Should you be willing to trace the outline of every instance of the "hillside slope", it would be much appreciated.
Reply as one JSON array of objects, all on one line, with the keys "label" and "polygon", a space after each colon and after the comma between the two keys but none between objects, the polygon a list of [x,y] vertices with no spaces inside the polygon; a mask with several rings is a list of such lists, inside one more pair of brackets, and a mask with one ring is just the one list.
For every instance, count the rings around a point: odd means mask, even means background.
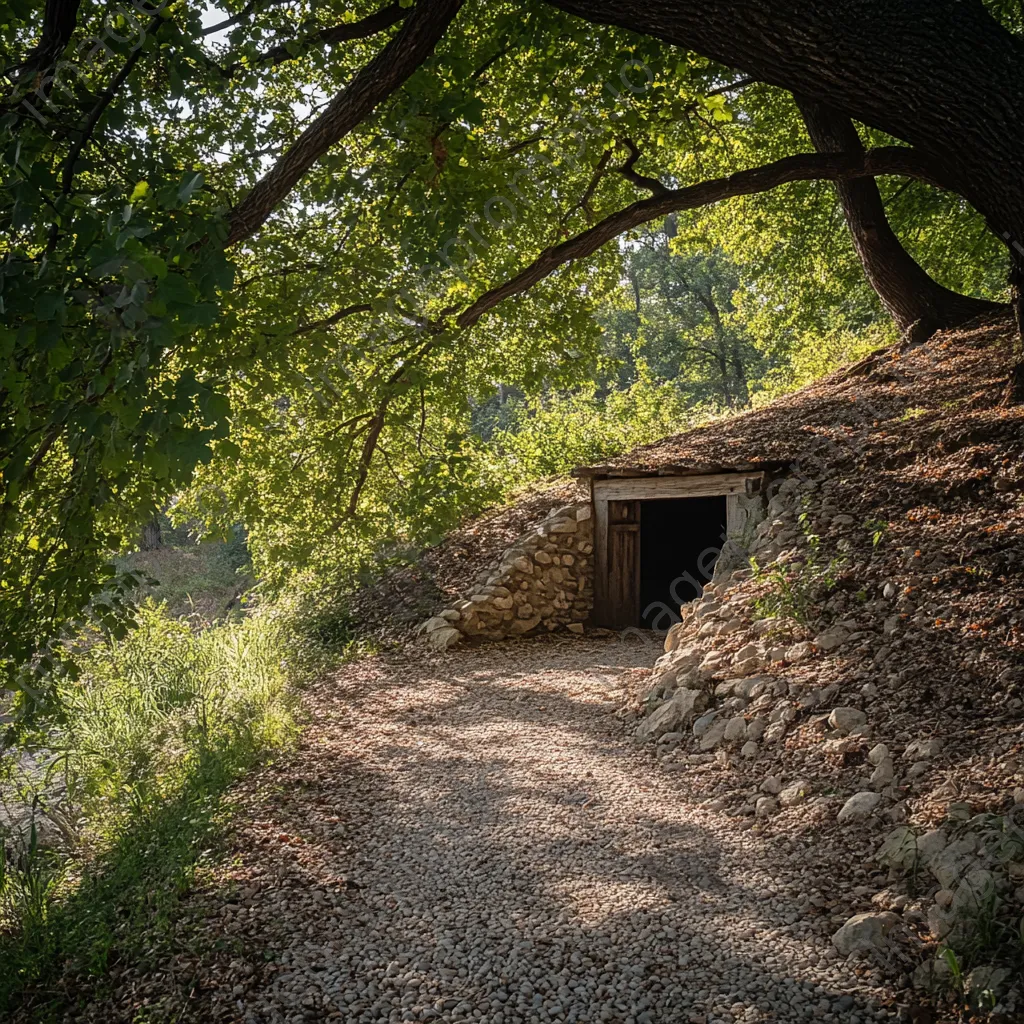
[{"label": "hillside slope", "polygon": [[[665,769],[685,771],[688,792],[736,818],[739,827],[800,837],[820,854],[821,876],[806,880],[816,899],[810,913],[828,915],[838,932],[853,913],[871,914],[836,939],[845,952],[882,958],[881,970],[944,998],[962,982],[948,964],[923,969],[946,944],[966,976],[973,967],[975,994],[1014,1014],[1022,1006],[1007,979],[1024,973],[1024,614],[1024,406],[1002,404],[1016,340],[1013,324],[998,321],[936,336],[926,347],[881,352],[770,405],[630,452],[592,472],[656,472],[670,465],[711,472],[720,467],[766,466],[774,472],[767,513],[753,541],[754,565],[717,578],[701,600],[685,608],[651,677],[640,678],[622,716]],[[447,600],[497,561],[514,536],[570,495],[558,487],[470,525],[427,556],[424,571],[443,581]],[[379,607],[401,607],[392,578],[374,592]]]},{"label": "hillside slope", "polygon": [[[948,961],[928,959],[948,945],[965,975],[974,967],[975,998],[1012,1015],[1024,1009],[1018,984],[1024,969],[1024,407],[1000,404],[1012,356],[1013,331],[1005,324],[939,336],[922,350],[882,353],[764,410],[665,442],[681,462],[727,446],[752,458],[791,461],[793,471],[776,486],[753,546],[755,565],[728,576],[687,607],[666,640],[667,653],[635,693],[631,713],[663,764],[686,771],[689,790],[758,831],[800,834],[820,852],[821,875],[807,882],[821,897],[819,913],[832,913],[839,951],[878,957],[909,984],[946,996],[961,983]],[[623,463],[642,466],[651,449],[631,453]],[[841,929],[852,912],[870,914]],[[808,443],[794,453],[794,438],[803,435]]]}]

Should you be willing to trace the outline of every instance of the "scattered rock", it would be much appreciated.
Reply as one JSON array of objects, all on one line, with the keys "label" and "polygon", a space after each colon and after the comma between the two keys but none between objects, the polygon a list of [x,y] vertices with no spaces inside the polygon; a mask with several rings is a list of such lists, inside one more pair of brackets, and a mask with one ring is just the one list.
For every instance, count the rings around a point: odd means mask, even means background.
[{"label": "scattered rock", "polygon": [[919,855],[916,835],[911,827],[901,826],[889,833],[876,855],[875,859],[884,866],[898,869],[902,871],[912,870],[918,861]]},{"label": "scattered rock", "polygon": [[884,760],[890,758],[889,748],[883,743],[878,743],[870,750],[867,756],[870,763],[877,766]]},{"label": "scattered rock", "polygon": [[868,791],[862,791],[849,798],[838,813],[837,820],[842,823],[849,821],[858,821],[869,817],[879,805],[881,798],[879,793]]},{"label": "scattered rock", "polygon": [[876,766],[869,780],[873,788],[880,790],[890,785],[894,780],[894,769],[893,762],[891,758],[886,757]]},{"label": "scattered rock", "polygon": [[835,730],[841,734],[849,733],[866,722],[866,715],[862,710],[851,707],[836,707],[828,717],[828,724]]},{"label": "scattered rock", "polygon": [[798,779],[783,788],[779,794],[779,802],[782,807],[791,807],[803,802],[811,791],[810,785],[806,780]]},{"label": "scattered rock", "polygon": [[951,968],[943,956],[927,960],[915,969],[912,976],[912,983],[915,988],[926,992],[932,995],[937,995],[944,992],[949,988],[951,981]]},{"label": "scattered rock", "polygon": [[741,716],[737,716],[728,720],[725,727],[723,738],[725,742],[737,742],[745,738],[747,725],[746,719]]},{"label": "scattered rock", "polygon": [[666,732],[676,732],[688,727],[695,713],[703,709],[707,701],[704,691],[681,689],[675,692],[672,697],[647,716],[637,729],[637,736],[641,741],[655,738]]},{"label": "scattered rock", "polygon": [[845,630],[838,628],[824,631],[816,637],[813,642],[814,646],[825,652],[829,652],[837,648],[843,644],[848,636]]},{"label": "scattered rock", "polygon": [[939,755],[942,750],[942,741],[937,738],[931,738],[914,740],[908,744],[903,753],[904,760],[921,761],[933,758]]},{"label": "scattered rock", "polygon": [[832,937],[832,943],[841,956],[847,956],[859,952],[885,951],[889,946],[889,936],[900,922],[899,916],[891,912],[865,912],[851,917]]}]

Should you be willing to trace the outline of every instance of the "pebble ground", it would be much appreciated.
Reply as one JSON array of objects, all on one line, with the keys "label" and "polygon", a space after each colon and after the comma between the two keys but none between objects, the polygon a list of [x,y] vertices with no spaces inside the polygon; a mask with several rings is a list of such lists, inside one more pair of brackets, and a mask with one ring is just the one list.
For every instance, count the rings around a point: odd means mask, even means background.
[{"label": "pebble ground", "polygon": [[650,643],[551,637],[451,652],[434,658],[382,656],[354,663],[307,695],[310,723],[297,753],[245,783],[232,863],[215,890],[200,897],[232,952],[192,998],[181,1019],[239,1020],[249,1024],[428,1021],[521,1024],[548,1021],[689,1024],[743,1021],[833,1021],[854,1024],[890,1018],[885,991],[854,965],[839,961],[829,942],[829,921],[815,914],[814,849],[767,838],[689,800],[685,770],[667,771],[634,742],[618,716],[628,682],[648,673],[655,654]]}]

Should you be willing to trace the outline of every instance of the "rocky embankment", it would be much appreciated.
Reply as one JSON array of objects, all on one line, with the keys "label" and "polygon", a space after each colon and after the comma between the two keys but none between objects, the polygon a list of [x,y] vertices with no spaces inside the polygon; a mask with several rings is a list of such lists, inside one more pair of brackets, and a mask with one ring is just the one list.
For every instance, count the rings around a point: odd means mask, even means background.
[{"label": "rocky embankment", "polygon": [[[818,894],[818,912],[830,914],[839,955],[874,959],[901,985],[937,999],[965,997],[977,1009],[1016,1017],[1024,1011],[1024,703],[1021,698],[1022,665],[1012,646],[1022,624],[1019,587],[994,585],[1000,560],[958,555],[917,524],[946,520],[950,510],[881,507],[841,464],[781,481],[753,544],[753,564],[712,582],[670,630],[652,675],[634,694],[637,741],[651,745],[664,766],[682,771],[709,808],[735,815],[743,826],[772,834],[788,831],[814,845],[837,887]],[[973,518],[979,546],[1019,522],[1021,478],[1001,465],[988,489],[958,502],[959,537],[967,538]],[[980,583],[965,588],[963,570],[971,566]],[[850,454],[863,460],[868,443]]]}]

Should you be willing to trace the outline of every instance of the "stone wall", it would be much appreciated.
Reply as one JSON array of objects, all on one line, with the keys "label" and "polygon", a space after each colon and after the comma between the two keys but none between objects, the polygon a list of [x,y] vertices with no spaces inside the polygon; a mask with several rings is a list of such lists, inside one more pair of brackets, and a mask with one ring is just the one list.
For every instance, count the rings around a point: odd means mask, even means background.
[{"label": "stone wall", "polygon": [[589,501],[557,508],[535,528],[522,536],[504,552],[499,564],[460,600],[427,621],[419,628],[434,648],[444,650],[467,637],[499,638],[562,628],[580,631],[591,613],[593,601],[593,528]]}]

